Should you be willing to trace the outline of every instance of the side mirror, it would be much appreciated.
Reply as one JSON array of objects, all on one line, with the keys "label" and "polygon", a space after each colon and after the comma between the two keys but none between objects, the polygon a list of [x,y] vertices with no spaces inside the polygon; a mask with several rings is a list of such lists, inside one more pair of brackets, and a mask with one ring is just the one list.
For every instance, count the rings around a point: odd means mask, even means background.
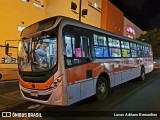
[{"label": "side mirror", "polygon": [[9,53],[9,44],[8,42],[5,46],[5,53],[8,57]]}]

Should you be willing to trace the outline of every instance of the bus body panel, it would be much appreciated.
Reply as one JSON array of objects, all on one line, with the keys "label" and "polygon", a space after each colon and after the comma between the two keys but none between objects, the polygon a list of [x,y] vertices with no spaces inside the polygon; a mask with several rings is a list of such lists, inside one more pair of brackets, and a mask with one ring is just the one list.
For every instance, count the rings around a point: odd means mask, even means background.
[{"label": "bus body panel", "polygon": [[96,84],[97,79],[87,79],[85,80],[79,81],[74,84],[70,85],[67,86],[68,100],[68,105],[70,105],[84,99],[94,95],[96,92],[95,90]]},{"label": "bus body panel", "polygon": [[[105,70],[108,71],[110,70],[112,72],[107,72],[108,75],[109,73],[110,87],[113,87],[125,82],[126,82],[135,78],[139,77],[141,72],[141,65],[144,65],[142,64],[138,64],[136,65],[133,63],[129,65],[127,65],[130,69],[127,69],[127,67],[124,67],[126,69],[120,69],[119,67],[119,72],[116,68],[117,72],[114,72],[113,70],[114,66],[112,65],[116,63],[114,62],[109,62],[105,61],[107,62],[105,63],[100,62],[99,66],[98,66],[95,68],[93,68],[93,72],[94,70],[96,74],[93,79],[88,80],[86,79],[82,79],[73,83],[73,84],[68,86],[67,88],[67,92],[70,99],[68,101],[68,105],[72,104],[78,101],[83,100],[83,99],[91,96],[95,94],[96,94],[96,83],[97,79],[100,74],[101,73],[105,71],[104,69],[103,65],[109,64],[112,67],[108,67],[108,70]],[[144,68],[150,67],[150,70],[147,72],[151,72],[153,70],[153,66],[152,65],[148,65]],[[82,84],[86,84],[87,87],[82,87]],[[124,60],[126,59],[122,60],[127,63],[130,60]],[[97,59],[96,61],[92,63],[97,65]],[[83,98],[83,94],[86,93],[86,97]],[[123,65],[126,66],[126,65],[127,64],[123,64],[122,65],[123,68]],[[87,82],[91,84],[89,84],[87,86]],[[138,63],[140,63],[136,61],[138,60],[134,60]],[[112,60],[107,60],[110,61]],[[96,69],[99,68],[101,69]],[[93,90],[92,88],[93,86]],[[87,94],[86,92],[87,90]],[[93,73],[94,75],[94,72]]]}]

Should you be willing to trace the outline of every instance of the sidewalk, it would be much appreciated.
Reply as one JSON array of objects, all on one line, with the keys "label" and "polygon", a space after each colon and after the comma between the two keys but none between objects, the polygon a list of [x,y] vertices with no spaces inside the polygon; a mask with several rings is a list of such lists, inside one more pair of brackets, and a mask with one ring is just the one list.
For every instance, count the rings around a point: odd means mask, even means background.
[{"label": "sidewalk", "polygon": [[0,74],[2,75],[2,79],[1,77],[0,81],[3,81],[14,80],[18,79],[18,70],[17,69],[13,69],[9,68],[11,69],[7,68],[0,68]]},{"label": "sidewalk", "polygon": [[13,108],[20,105],[25,103],[26,101],[21,97],[19,89],[18,80],[13,80],[15,81],[10,81],[0,82],[0,111],[5,111]]}]

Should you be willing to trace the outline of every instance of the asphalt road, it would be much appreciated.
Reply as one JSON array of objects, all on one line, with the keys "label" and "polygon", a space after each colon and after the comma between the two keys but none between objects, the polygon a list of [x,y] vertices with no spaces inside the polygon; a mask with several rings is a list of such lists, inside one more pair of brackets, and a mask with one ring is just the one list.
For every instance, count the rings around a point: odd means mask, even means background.
[{"label": "asphalt road", "polygon": [[[100,102],[95,100],[94,97],[89,98],[72,105],[67,107],[53,106],[44,105],[36,103],[30,102],[25,103],[23,106],[19,106],[15,108],[14,108],[10,111],[36,112],[45,113],[45,116],[45,117],[42,118],[45,119],[47,118],[44,118],[47,117],[51,116],[56,113],[59,117],[54,117],[48,118],[47,119],[48,120],[64,120],[68,119],[69,120],[74,119],[72,120],[83,119],[95,119],[97,120],[102,119],[106,120],[106,117],[110,120],[111,119],[115,119],[120,120],[118,119],[126,120],[124,119],[135,120],[140,118],[134,117],[111,117],[109,116],[107,117],[110,113],[105,111],[113,111],[112,113],[126,112],[130,112],[132,113],[135,111],[158,112],[158,110],[160,114],[160,70],[156,70],[151,73],[147,74],[146,77],[145,81],[139,81],[138,78],[118,86],[111,89],[110,90],[109,94],[106,100]],[[142,119],[150,120],[155,119],[160,119],[160,118],[152,117],[142,117]],[[103,114],[102,117],[99,117],[99,114]],[[24,118],[27,119],[32,120],[32,118]],[[70,116],[66,118],[67,114],[68,115]],[[75,117],[72,116],[77,116]]]}]

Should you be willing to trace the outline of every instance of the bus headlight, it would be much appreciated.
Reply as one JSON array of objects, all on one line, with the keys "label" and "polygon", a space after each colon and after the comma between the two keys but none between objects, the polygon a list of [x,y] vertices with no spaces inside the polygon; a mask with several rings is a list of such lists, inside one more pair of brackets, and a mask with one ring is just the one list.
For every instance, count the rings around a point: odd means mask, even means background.
[{"label": "bus headlight", "polygon": [[52,83],[51,87],[55,88],[59,87],[58,86],[61,82],[63,78],[63,76],[59,76],[58,78],[54,80],[53,85]]}]

